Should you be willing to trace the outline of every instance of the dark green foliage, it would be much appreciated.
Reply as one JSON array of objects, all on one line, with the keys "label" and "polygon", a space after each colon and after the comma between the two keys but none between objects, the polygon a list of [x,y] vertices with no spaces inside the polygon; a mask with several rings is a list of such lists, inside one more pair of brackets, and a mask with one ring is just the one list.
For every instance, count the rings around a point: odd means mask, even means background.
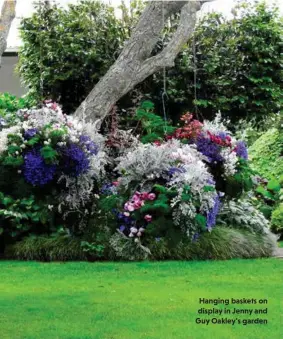
[{"label": "dark green foliage", "polygon": [[40,152],[46,163],[50,164],[55,163],[58,156],[58,152],[53,148],[50,146],[46,146],[42,147]]},{"label": "dark green foliage", "polygon": [[38,6],[37,10],[32,17],[23,20],[21,26],[21,34],[24,44],[20,52],[20,61],[18,69],[21,77],[30,90],[30,94],[38,100],[45,98],[50,98],[62,104],[65,111],[71,113],[82,101],[115,60],[118,55],[124,40],[129,36],[122,22],[115,17],[113,8],[99,1],[84,0],[75,5],[70,5],[68,9],[63,9],[56,6],[49,7]]},{"label": "dark green foliage", "polygon": [[221,178],[216,182],[221,183],[224,185],[222,189],[228,196],[234,198],[239,197],[244,193],[242,192],[247,192],[254,188],[254,184],[252,180],[252,177],[255,173],[250,167],[249,163],[245,160],[243,159],[239,159],[239,162],[237,166],[237,173],[234,175],[228,178],[226,182],[223,183],[223,179],[222,181]]},{"label": "dark green foliage", "polygon": [[35,227],[38,233],[40,229],[44,232],[48,227],[52,217],[52,213],[49,211],[45,205],[38,201],[36,203],[34,196],[31,196],[27,198],[15,199],[8,195],[6,195],[0,192],[0,234],[5,237],[18,237],[22,235],[32,231]]},{"label": "dark green foliage", "polygon": [[[196,111],[195,104],[198,108],[198,114],[208,119],[212,119],[219,110],[224,117],[229,117],[234,125],[240,118],[247,119],[253,119],[257,122],[265,120],[268,115],[282,110],[283,100],[282,74],[283,60],[283,24],[277,9],[270,9],[264,3],[250,4],[244,3],[233,11],[237,13],[231,21],[216,13],[210,14],[200,21],[196,30],[188,45],[179,55],[176,60],[175,67],[167,71],[166,79],[167,95],[166,102],[167,112],[173,117],[185,110]],[[162,108],[161,96],[163,84],[163,74],[155,74],[151,83],[146,85],[152,90],[147,92],[158,106],[158,110]],[[172,27],[167,34],[169,38],[176,27],[176,17],[171,20]],[[196,79],[197,101],[194,101],[195,93],[195,87],[194,80],[196,70]],[[196,54],[194,61],[194,45]]]},{"label": "dark green foliage", "polygon": [[197,60],[198,101],[196,103],[206,117],[220,110],[225,117],[229,117],[232,121],[236,121],[240,118],[250,118],[254,117],[258,120],[264,120],[267,115],[282,109],[283,99],[282,75],[283,47],[282,35],[283,25],[276,9],[270,10],[264,2],[256,5],[249,5],[245,4],[236,9],[238,13],[232,21],[228,21],[216,14],[211,15],[201,23],[195,33]]},{"label": "dark green foliage", "polygon": [[163,140],[165,134],[172,134],[175,130],[175,128],[169,124],[162,118],[154,112],[154,104],[150,101],[144,101],[137,110],[134,119],[138,121],[141,125],[142,130],[142,134],[141,141],[144,143],[148,143],[153,142],[159,140]]}]

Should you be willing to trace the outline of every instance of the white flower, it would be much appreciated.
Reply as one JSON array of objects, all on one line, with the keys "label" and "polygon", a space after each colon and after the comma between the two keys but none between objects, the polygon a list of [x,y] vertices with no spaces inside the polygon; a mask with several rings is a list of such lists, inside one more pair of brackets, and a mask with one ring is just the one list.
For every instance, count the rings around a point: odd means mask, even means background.
[{"label": "white flower", "polygon": [[237,171],[236,168],[238,160],[238,158],[236,154],[237,153],[232,151],[228,148],[224,148],[226,149],[222,149],[221,154],[224,160],[224,173],[226,177],[231,176],[233,176],[236,172]]},{"label": "white flower", "polygon": [[19,132],[20,128],[20,126],[12,126],[12,127],[5,129],[4,128],[1,132],[0,130],[0,154],[6,151],[8,147],[8,135],[13,134],[17,134]]},{"label": "white flower", "polygon": [[138,232],[137,228],[133,227],[130,228],[131,233],[135,234],[136,233]]}]

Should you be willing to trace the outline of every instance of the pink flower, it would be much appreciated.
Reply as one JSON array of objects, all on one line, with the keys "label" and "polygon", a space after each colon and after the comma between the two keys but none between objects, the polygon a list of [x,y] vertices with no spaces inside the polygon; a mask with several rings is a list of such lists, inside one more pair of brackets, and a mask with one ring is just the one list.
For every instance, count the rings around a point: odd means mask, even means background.
[{"label": "pink flower", "polygon": [[131,212],[135,210],[135,208],[133,204],[131,203],[129,203],[128,207],[128,211]]},{"label": "pink flower", "polygon": [[140,200],[140,196],[136,194],[135,193],[132,199],[134,202],[139,202]]},{"label": "pink flower", "polygon": [[135,210],[135,209],[132,203],[127,202],[126,204],[125,202],[124,208],[125,210],[131,212]]},{"label": "pink flower", "polygon": [[148,199],[152,201],[153,200],[157,197],[156,196],[154,193],[150,193],[149,195],[148,193]]},{"label": "pink flower", "polygon": [[119,184],[119,182],[117,181],[115,181],[111,183],[115,186],[118,186]]},{"label": "pink flower", "polygon": [[140,201],[136,201],[133,203],[133,207],[136,209],[138,209],[142,206],[142,202]]},{"label": "pink flower", "polygon": [[148,198],[148,194],[149,193],[145,192],[141,194],[141,198],[144,200],[147,200]]},{"label": "pink flower", "polygon": [[151,222],[152,220],[152,216],[148,214],[147,215],[146,214],[144,218],[147,222]]},{"label": "pink flower", "polygon": [[130,215],[130,213],[128,212],[124,212],[124,215],[127,217],[131,216]]}]

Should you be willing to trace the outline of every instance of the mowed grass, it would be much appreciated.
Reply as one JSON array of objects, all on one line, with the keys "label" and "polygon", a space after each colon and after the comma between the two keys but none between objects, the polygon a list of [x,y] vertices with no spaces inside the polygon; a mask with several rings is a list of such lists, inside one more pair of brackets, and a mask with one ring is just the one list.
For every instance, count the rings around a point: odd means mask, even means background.
[{"label": "mowed grass", "polygon": [[[0,339],[7,339],[215,339],[283,339],[282,317],[283,277],[283,260],[272,259],[219,261],[194,262],[120,263],[50,263],[0,261],[1,268],[0,291]],[[197,311],[205,305],[199,305],[199,298],[245,298],[268,299],[268,305],[245,305],[238,308],[268,308],[268,313],[264,315],[227,315],[232,319],[253,319],[258,317],[268,319],[268,325],[200,325],[196,324]],[[233,310],[234,304],[227,307]]]}]

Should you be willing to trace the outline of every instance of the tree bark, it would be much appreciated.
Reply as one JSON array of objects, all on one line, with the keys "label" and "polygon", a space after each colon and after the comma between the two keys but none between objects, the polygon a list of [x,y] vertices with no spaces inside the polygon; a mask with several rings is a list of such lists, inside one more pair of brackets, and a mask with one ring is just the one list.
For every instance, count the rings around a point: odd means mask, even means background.
[{"label": "tree bark", "polygon": [[[138,84],[154,73],[159,71],[164,67],[173,67],[175,58],[189,38],[194,29],[196,21],[196,13],[201,7],[201,2],[207,2],[213,0],[203,0],[201,1],[151,1],[144,10],[138,23],[130,38],[125,45],[119,57],[106,74],[97,84],[75,112],[75,116],[88,121],[102,120],[108,114],[115,103]],[[181,10],[180,22],[176,31],[169,43],[158,55],[151,56],[152,51],[158,41],[165,22],[171,15],[180,11]]]},{"label": "tree bark", "polygon": [[0,23],[0,67],[1,65],[1,57],[2,55],[5,51],[7,47],[7,40],[12,22],[15,17],[16,0],[5,0],[1,10]]}]

